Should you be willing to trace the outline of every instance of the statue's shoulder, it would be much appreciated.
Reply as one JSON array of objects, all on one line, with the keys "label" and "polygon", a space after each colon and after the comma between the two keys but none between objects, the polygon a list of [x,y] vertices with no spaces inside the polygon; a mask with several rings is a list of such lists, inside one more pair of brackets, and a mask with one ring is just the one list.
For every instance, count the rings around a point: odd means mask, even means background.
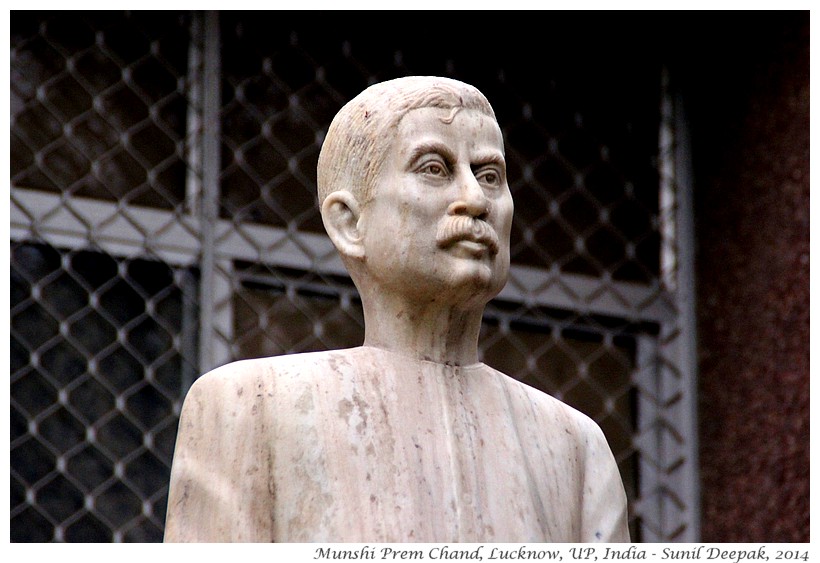
[{"label": "statue's shoulder", "polygon": [[562,432],[577,440],[599,442],[603,435],[599,425],[588,415],[557,398],[545,392],[502,373],[498,372],[502,376],[505,383],[511,390],[511,395],[518,395],[521,399],[520,403],[543,423],[552,428],[561,428]]},{"label": "statue's shoulder", "polygon": [[301,353],[239,360],[223,365],[212,370],[197,379],[191,390],[215,392],[219,390],[229,388],[235,390],[241,388],[265,386],[276,381],[296,381],[309,382],[321,377],[326,377],[328,373],[344,371],[346,367],[356,365],[362,355],[360,347],[348,349]]}]

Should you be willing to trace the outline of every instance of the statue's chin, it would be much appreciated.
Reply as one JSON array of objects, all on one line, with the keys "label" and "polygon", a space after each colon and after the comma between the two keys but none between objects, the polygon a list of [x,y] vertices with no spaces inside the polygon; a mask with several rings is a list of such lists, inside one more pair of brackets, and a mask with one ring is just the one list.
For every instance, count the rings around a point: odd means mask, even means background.
[{"label": "statue's chin", "polygon": [[446,284],[442,284],[441,293],[448,293],[454,301],[462,301],[471,306],[482,306],[498,295],[506,284],[507,276],[507,270],[500,271],[486,264],[468,264],[454,269],[449,276]]}]

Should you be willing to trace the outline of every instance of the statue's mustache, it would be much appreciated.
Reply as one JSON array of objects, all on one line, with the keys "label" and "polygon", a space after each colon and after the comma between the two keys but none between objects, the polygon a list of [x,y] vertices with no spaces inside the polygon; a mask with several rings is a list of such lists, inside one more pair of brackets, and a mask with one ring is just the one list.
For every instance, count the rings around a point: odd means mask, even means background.
[{"label": "statue's mustache", "polygon": [[440,222],[437,233],[436,240],[438,247],[445,248],[462,240],[472,241],[486,245],[493,256],[499,252],[499,239],[493,228],[485,221],[466,215],[456,215],[447,217]]}]

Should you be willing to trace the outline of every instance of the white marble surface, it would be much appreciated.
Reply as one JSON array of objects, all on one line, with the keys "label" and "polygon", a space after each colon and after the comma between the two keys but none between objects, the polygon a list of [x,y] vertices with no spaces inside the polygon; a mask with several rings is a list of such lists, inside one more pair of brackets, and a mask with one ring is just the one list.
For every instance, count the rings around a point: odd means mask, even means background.
[{"label": "white marble surface", "polygon": [[481,364],[459,367],[408,358],[372,347],[252,360],[218,369],[197,381],[186,400],[173,471],[165,541],[400,542],[589,542],[626,541],[625,498],[619,475],[602,432],[589,418],[552,398]]}]

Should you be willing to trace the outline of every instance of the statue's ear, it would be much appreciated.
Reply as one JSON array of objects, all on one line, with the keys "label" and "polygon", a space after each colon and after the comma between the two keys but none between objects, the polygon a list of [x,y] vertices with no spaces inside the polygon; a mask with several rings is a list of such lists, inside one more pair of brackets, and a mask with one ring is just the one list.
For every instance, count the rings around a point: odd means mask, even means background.
[{"label": "statue's ear", "polygon": [[364,256],[364,248],[359,226],[360,210],[358,202],[351,192],[342,190],[333,192],[326,197],[321,207],[321,214],[326,231],[339,252],[344,256],[361,260]]}]

